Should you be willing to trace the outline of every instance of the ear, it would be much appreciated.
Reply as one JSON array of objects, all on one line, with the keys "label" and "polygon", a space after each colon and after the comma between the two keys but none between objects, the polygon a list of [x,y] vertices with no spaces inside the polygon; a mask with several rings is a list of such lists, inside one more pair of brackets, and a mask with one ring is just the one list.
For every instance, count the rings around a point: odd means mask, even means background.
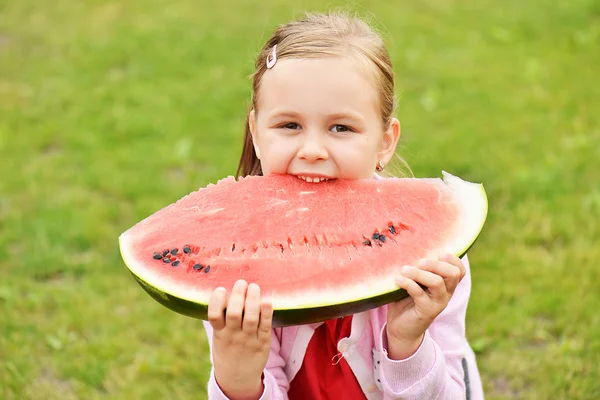
[{"label": "ear", "polygon": [[256,156],[260,161],[260,153],[259,148],[257,144],[256,127],[256,114],[254,109],[252,109],[249,114],[248,119],[248,126],[252,139],[255,152]]},{"label": "ear", "polygon": [[386,164],[388,164],[393,156],[396,150],[397,144],[401,134],[400,123],[397,118],[392,118],[390,123],[384,134],[380,147],[378,154],[378,159],[382,161]]}]

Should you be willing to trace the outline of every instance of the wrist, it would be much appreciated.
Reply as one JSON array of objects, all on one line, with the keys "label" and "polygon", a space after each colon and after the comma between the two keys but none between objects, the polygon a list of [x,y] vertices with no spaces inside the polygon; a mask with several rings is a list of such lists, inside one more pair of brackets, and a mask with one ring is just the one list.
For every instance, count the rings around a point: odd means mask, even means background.
[{"label": "wrist", "polygon": [[421,345],[424,339],[425,333],[418,337],[413,339],[398,338],[394,336],[389,334],[386,328],[387,342],[387,347],[388,357],[393,360],[403,360],[408,358],[415,354]]},{"label": "wrist", "polygon": [[240,383],[235,383],[235,379],[228,379],[225,377],[218,377],[215,374],[215,381],[225,396],[232,400],[259,400],[264,391],[264,386],[262,376],[256,381]]}]

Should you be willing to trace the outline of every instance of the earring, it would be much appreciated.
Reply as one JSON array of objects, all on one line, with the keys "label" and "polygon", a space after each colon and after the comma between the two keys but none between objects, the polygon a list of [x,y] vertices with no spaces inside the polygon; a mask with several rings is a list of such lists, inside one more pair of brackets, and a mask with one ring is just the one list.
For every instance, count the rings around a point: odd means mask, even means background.
[{"label": "earring", "polygon": [[385,165],[383,161],[380,160],[376,166],[376,170],[380,172],[381,172],[385,169]]}]

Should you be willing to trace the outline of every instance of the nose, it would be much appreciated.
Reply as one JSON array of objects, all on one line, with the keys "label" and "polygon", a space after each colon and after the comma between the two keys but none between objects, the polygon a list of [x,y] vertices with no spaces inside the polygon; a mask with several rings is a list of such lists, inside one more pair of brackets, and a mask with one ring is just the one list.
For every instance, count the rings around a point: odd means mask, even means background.
[{"label": "nose", "polygon": [[298,158],[306,160],[312,162],[320,160],[324,160],[328,159],[328,153],[321,137],[320,136],[319,132],[313,132],[306,132],[301,139],[300,147],[297,154]]}]

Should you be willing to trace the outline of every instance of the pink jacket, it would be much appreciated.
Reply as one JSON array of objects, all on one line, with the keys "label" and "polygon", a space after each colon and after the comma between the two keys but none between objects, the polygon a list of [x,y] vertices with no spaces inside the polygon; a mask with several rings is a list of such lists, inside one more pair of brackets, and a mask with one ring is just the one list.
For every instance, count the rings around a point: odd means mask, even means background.
[{"label": "pink jacket", "polygon": [[[465,337],[465,318],[471,287],[471,276],[467,256],[462,259],[468,271],[457,287],[453,296],[447,307],[434,321],[426,332],[424,340],[415,354],[404,360],[392,360],[387,357],[385,328],[387,312],[387,306],[360,313],[353,316],[350,336],[339,341],[338,349],[351,367],[367,399],[372,400],[380,399],[427,400],[441,399],[454,400],[462,399],[481,400],[484,396],[474,354]],[[273,329],[270,355],[264,373],[264,391],[260,400],[288,399],[287,388],[299,369],[309,342],[314,331],[320,324],[312,324]],[[218,387],[212,369],[208,385],[208,399],[224,400],[228,399]],[[212,327],[206,320],[204,324],[211,347],[211,362],[212,358]]]}]

